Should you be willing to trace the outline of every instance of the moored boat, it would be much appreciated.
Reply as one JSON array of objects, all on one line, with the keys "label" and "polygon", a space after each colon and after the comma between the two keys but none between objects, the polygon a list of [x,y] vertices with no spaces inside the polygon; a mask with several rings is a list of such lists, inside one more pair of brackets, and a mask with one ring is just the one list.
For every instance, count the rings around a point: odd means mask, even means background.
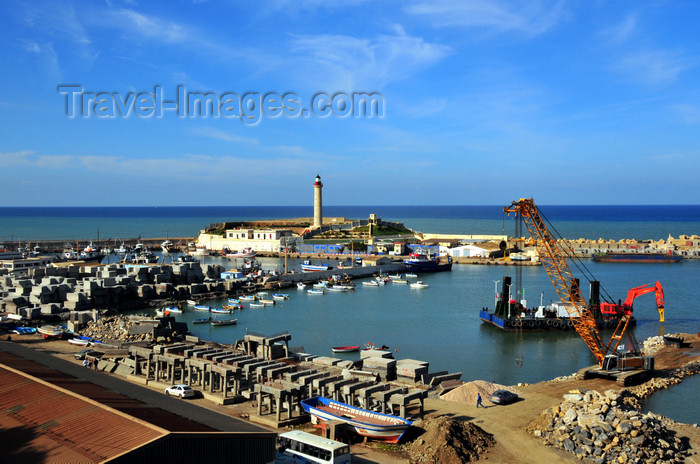
[{"label": "moored boat", "polygon": [[417,281],[415,282],[410,284],[411,289],[412,288],[419,289],[424,289],[429,287],[429,285],[421,281]]},{"label": "moored boat", "polygon": [[265,305],[264,303],[260,303],[252,302],[248,305],[252,308],[255,307],[264,307]]},{"label": "moored boat", "polygon": [[272,297],[273,299],[278,300],[284,300],[289,298],[289,295],[287,294],[273,294]]},{"label": "moored boat", "polygon": [[240,300],[236,298],[228,298],[228,302],[231,304],[240,304]]},{"label": "moored boat", "polygon": [[413,273],[407,273],[406,275],[405,273],[405,278],[417,278],[418,276],[417,274]]},{"label": "moored boat", "polygon": [[202,305],[198,304],[194,306],[194,309],[197,311],[210,311],[211,309],[211,307],[207,305]]},{"label": "moored boat", "polygon": [[228,258],[234,259],[241,258],[252,258],[256,256],[257,252],[251,248],[247,247],[242,250],[239,250],[235,252],[231,253],[225,253],[224,256]]},{"label": "moored boat", "polygon": [[306,284],[301,282],[297,283],[297,288],[300,289],[304,289],[306,286]]},{"label": "moored boat", "polygon": [[264,304],[267,305],[274,305],[276,304],[275,300],[269,299],[260,299],[259,301]]},{"label": "moored boat", "polygon": [[202,324],[210,322],[211,319],[209,318],[199,318],[192,320],[192,323],[195,324]]},{"label": "moored boat", "polygon": [[333,420],[339,421],[354,427],[357,433],[363,436],[396,444],[413,422],[401,417],[379,413],[355,407],[323,397],[313,397],[300,402],[305,411],[310,414],[314,424],[322,423]]},{"label": "moored boat", "polygon": [[344,286],[330,286],[326,288],[327,291],[332,292],[347,292],[348,290],[349,289]]},{"label": "moored boat", "polygon": [[222,309],[218,308],[212,308],[210,311],[215,314],[231,314],[232,312],[232,310],[223,308]]},{"label": "moored boat", "polygon": [[307,289],[307,294],[314,295],[322,295],[325,293],[324,290],[318,289],[309,289],[308,291]]},{"label": "moored boat", "polygon": [[680,255],[676,255],[672,253],[651,253],[629,252],[608,252],[604,253],[597,253],[593,255],[593,260],[599,262],[633,263],[672,263],[681,262],[684,258]]},{"label": "moored boat", "polygon": [[300,266],[303,272],[313,272],[324,271],[332,269],[331,265],[325,264],[319,264],[315,265],[310,263],[308,260],[303,262]]},{"label": "moored boat", "polygon": [[221,319],[215,320],[217,319],[213,319],[209,321],[212,326],[218,326],[233,325],[237,324],[237,319]]},{"label": "moored boat", "polygon": [[355,352],[359,351],[360,350],[360,346],[358,345],[356,346],[344,346],[332,347],[332,352],[336,353]]},{"label": "moored boat", "polygon": [[188,305],[196,305],[198,304],[195,300],[190,299],[186,300],[186,302]]},{"label": "moored boat", "polygon": [[371,280],[369,281],[363,281],[362,284],[364,286],[378,287],[381,284],[375,280]]},{"label": "moored boat", "polygon": [[241,301],[254,301],[258,298],[254,295],[243,295],[239,297],[240,302]]},{"label": "moored boat", "polygon": [[441,263],[438,257],[431,258],[426,255],[418,253],[411,253],[408,259],[403,261],[410,272],[433,272],[450,271],[452,268],[452,260],[448,255],[447,262]]}]

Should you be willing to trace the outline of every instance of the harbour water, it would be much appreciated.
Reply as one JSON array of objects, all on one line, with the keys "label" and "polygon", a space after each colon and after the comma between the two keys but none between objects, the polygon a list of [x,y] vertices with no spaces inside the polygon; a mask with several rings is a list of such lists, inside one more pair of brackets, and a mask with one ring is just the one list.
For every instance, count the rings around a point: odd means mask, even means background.
[{"label": "harbour water", "polygon": [[[190,331],[203,338],[229,344],[245,336],[246,330],[266,334],[288,331],[292,334],[291,346],[303,346],[306,352],[332,357],[331,346],[371,343],[388,345],[397,358],[412,358],[430,362],[430,371],[463,372],[462,380],[481,379],[506,384],[535,382],[569,374],[594,363],[593,357],[575,332],[555,333],[524,333],[522,337],[482,324],[478,317],[478,309],[494,304],[494,282],[513,274],[513,267],[455,265],[452,272],[420,276],[431,287],[419,291],[397,283],[379,287],[358,286],[354,292],[315,296],[294,288],[288,289],[290,298],[271,307],[246,309],[234,313],[239,325],[222,327],[190,324]],[[164,236],[167,227],[171,236],[193,236],[206,225],[217,221],[309,216],[310,208],[269,207],[259,208],[170,208],[166,215],[161,208],[134,208],[130,213],[121,208],[115,213],[86,215],[84,211],[66,213],[62,207],[33,216],[1,209],[0,239],[7,240],[21,236],[22,240],[93,237],[98,227],[103,239],[109,237]],[[700,331],[700,317],[694,304],[700,265],[699,260],[686,260],[678,264],[618,264],[586,262],[592,273],[614,299],[625,298],[628,289],[658,280],[663,284],[666,298],[666,323],[660,324],[653,295],[645,295],[635,301],[635,313],[638,323],[634,331],[639,340],[665,333]],[[542,208],[554,225],[566,238],[662,238],[700,232],[700,207],[656,207],[581,207],[579,216],[572,216],[569,209],[560,207]],[[427,232],[513,234],[512,224],[501,217],[500,207],[351,207],[326,207],[324,211],[328,216],[363,217],[374,211],[386,219],[403,221],[409,227]],[[658,398],[681,389],[683,401],[654,399],[647,403],[656,412],[687,422],[697,422],[700,412],[697,389],[683,386],[661,393]],[[522,270],[525,295],[530,307],[555,300],[554,290],[542,267],[526,267]],[[281,269],[284,260],[265,257],[262,262],[265,269]],[[185,322],[202,317],[202,313],[190,311],[176,317]],[[206,262],[233,266],[229,260],[207,257]],[[682,384],[697,385],[697,379],[688,379]],[[355,359],[357,353],[334,356]],[[224,301],[211,301],[211,306],[223,306]],[[291,259],[289,265],[298,269],[298,262]],[[639,215],[628,212],[636,208]]]}]

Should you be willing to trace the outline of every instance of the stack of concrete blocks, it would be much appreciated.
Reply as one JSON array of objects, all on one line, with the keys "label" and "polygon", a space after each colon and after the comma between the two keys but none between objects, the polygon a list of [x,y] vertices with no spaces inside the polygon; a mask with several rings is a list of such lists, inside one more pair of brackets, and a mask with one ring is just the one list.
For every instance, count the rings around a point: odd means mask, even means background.
[{"label": "stack of concrete blocks", "polygon": [[362,370],[378,374],[382,381],[391,381],[396,379],[396,361],[394,360],[391,352],[382,350],[363,350],[361,353],[361,357],[363,364]]},{"label": "stack of concrete blocks", "polygon": [[397,361],[396,367],[397,371],[397,380],[403,381],[414,382],[420,380],[423,376],[428,374],[429,366],[429,362],[410,359],[402,359]]}]

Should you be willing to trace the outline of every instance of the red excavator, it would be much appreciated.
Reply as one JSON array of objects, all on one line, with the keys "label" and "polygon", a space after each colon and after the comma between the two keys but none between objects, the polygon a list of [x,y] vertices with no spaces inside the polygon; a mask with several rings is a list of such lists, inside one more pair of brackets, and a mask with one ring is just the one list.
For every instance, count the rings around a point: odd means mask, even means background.
[{"label": "red excavator", "polygon": [[604,302],[600,302],[600,310],[603,317],[620,317],[622,314],[631,316],[633,312],[633,302],[637,297],[645,294],[654,292],[656,296],[656,302],[660,317],[660,322],[664,322],[664,293],[661,285],[658,281],[654,284],[648,284],[633,288],[628,291],[628,295],[624,303],[619,304]]}]

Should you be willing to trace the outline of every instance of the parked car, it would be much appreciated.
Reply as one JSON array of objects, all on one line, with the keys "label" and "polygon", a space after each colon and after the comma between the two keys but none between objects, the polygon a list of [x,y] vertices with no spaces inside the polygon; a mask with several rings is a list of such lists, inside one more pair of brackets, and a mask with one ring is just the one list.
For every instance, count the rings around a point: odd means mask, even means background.
[{"label": "parked car", "polygon": [[94,350],[95,349],[90,348],[86,348],[74,354],[75,359],[80,360],[84,360],[87,356],[98,357],[102,356],[102,353]]},{"label": "parked car", "polygon": [[497,390],[492,393],[489,399],[492,403],[501,405],[511,403],[517,401],[518,395],[509,391],[505,390]]},{"label": "parked car", "polygon": [[174,385],[165,389],[165,394],[169,396],[171,395],[178,396],[182,398],[190,398],[195,396],[195,392],[189,385],[181,384],[177,384],[179,385]]}]

